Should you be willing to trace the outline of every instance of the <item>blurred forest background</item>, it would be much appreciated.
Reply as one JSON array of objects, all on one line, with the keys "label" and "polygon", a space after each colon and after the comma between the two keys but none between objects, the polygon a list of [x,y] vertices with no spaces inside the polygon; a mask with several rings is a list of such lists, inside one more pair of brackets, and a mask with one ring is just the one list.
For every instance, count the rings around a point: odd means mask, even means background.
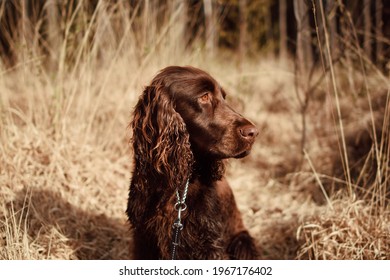
[{"label": "blurred forest background", "polygon": [[[58,68],[61,46],[65,45],[65,54],[68,62],[76,60],[80,50],[80,43],[86,41],[87,48],[96,48],[96,42],[112,46],[119,45],[125,37],[135,35],[136,55],[139,64],[161,38],[155,34],[173,33],[169,29],[175,25],[175,39],[183,50],[192,50],[199,47],[204,48],[211,57],[220,50],[230,50],[237,54],[237,60],[241,62],[242,56],[267,55],[281,58],[296,57],[305,68],[311,69],[320,63],[320,45],[325,43],[325,27],[328,34],[333,60],[349,59],[362,48],[365,59],[372,61],[381,69],[385,69],[390,53],[389,47],[390,29],[390,3],[382,0],[322,0],[303,0],[299,1],[287,0],[187,0],[128,0],[103,1],[99,0],[84,1],[70,0],[65,1],[53,0],[1,0],[0,5],[1,25],[0,42],[1,58],[6,65],[11,65],[28,55],[41,57],[51,67]],[[101,50],[95,54],[100,55]]]},{"label": "blurred forest background", "polygon": [[382,0],[195,0],[0,0],[0,259],[131,259],[132,240],[125,213],[132,156],[128,143],[132,133],[127,128],[133,108],[143,88],[161,68],[174,64],[195,66],[207,71],[218,80],[227,91],[229,103],[259,126],[260,134],[249,157],[228,162],[227,174],[247,226],[254,237],[264,259],[390,259],[390,81],[390,2]]}]

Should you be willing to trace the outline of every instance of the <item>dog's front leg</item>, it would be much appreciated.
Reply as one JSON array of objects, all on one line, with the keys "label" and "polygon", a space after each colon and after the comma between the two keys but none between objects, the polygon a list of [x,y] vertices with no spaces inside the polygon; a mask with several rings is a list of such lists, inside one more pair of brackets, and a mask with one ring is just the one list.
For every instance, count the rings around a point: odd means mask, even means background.
[{"label": "dog's front leg", "polygon": [[231,259],[242,260],[246,260],[257,259],[258,257],[258,253],[255,244],[254,239],[249,235],[248,231],[245,230],[238,233],[232,237],[227,249],[228,254]]}]

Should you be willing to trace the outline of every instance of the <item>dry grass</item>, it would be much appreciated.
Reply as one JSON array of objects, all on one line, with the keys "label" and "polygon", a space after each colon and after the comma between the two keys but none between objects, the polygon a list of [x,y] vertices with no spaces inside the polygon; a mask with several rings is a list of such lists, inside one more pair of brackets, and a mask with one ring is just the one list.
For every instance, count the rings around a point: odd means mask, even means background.
[{"label": "dry grass", "polygon": [[[55,71],[48,71],[38,47],[32,49],[13,69],[1,68],[0,74],[0,259],[130,259],[131,238],[125,212],[131,163],[131,152],[128,145],[129,133],[127,126],[134,105],[144,85],[163,67],[173,64],[198,66],[210,72],[229,91],[229,102],[256,123],[262,131],[251,155],[245,159],[229,161],[227,173],[246,223],[261,249],[264,259],[390,259],[389,149],[389,80],[376,72],[355,70],[353,79],[360,92],[351,92],[343,65],[338,66],[335,84],[340,92],[340,105],[336,108],[331,98],[333,94],[325,80],[311,94],[311,103],[306,113],[307,122],[305,150],[306,158],[301,151],[301,111],[294,85],[294,74],[292,65],[281,66],[272,59],[247,60],[243,62],[242,71],[238,71],[233,60],[221,54],[211,58],[206,57],[202,49],[183,50],[173,38],[177,32],[176,20],[170,20],[161,28],[144,24],[144,30],[154,30],[152,35],[134,33],[132,18],[120,17],[117,10],[101,7],[100,12],[105,16],[98,16],[80,39],[81,44],[75,46],[71,62],[65,54],[61,55]],[[337,109],[341,111],[346,152],[340,145],[340,128],[332,113]],[[89,43],[90,33],[96,26],[100,26],[99,36]],[[344,154],[349,158],[349,171],[343,170]],[[116,28],[119,23],[123,36],[118,35]],[[67,50],[66,44],[71,44],[70,38],[60,50]],[[371,93],[367,102],[367,89]],[[113,18],[113,22],[102,19]],[[346,171],[351,179],[348,183]]]},{"label": "dry grass", "polygon": [[389,217],[388,213],[379,213],[375,214],[371,213],[372,207],[362,200],[349,201],[345,199],[339,199],[332,202],[334,209],[331,211],[326,211],[318,216],[304,222],[299,229],[297,234],[298,238],[304,240],[306,246],[302,246],[298,253],[298,258],[321,259],[358,259],[362,260],[373,259],[390,259],[389,226]]}]

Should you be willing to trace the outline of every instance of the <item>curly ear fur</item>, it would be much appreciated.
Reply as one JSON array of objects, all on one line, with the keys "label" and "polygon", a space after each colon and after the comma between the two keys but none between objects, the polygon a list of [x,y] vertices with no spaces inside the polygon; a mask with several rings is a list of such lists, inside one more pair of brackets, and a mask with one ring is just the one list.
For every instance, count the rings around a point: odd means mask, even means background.
[{"label": "curly ear fur", "polygon": [[[133,136],[132,140],[135,158],[135,172],[149,176],[153,174],[157,178],[161,178],[166,186],[174,189],[184,184],[188,177],[192,166],[193,158],[190,146],[189,137],[186,126],[181,117],[174,109],[173,97],[169,95],[168,89],[163,85],[156,82],[150,86],[146,87],[135,108],[134,114],[134,118],[132,122]],[[144,182],[137,183],[144,185]]]}]

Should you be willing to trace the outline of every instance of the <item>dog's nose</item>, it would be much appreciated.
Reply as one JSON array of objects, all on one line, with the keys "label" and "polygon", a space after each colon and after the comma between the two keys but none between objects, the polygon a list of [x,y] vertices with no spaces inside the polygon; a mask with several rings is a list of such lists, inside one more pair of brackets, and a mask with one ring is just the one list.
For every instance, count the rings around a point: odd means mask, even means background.
[{"label": "dog's nose", "polygon": [[247,125],[240,128],[240,132],[241,136],[242,136],[246,139],[250,140],[254,140],[254,139],[259,133],[257,129],[254,125]]}]

